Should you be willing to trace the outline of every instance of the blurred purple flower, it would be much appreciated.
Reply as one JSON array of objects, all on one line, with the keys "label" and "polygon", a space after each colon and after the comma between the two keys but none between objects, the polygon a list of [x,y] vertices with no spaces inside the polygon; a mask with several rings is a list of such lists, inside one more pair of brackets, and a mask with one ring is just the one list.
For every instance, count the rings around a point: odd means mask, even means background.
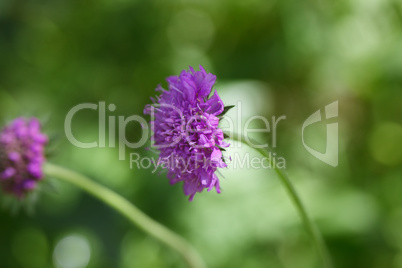
[{"label": "blurred purple flower", "polygon": [[201,192],[205,187],[209,191],[215,187],[216,191],[220,193],[219,179],[216,174],[217,169],[227,167],[222,154],[223,148],[230,145],[224,141],[224,134],[218,126],[219,122],[218,115],[223,115],[224,105],[216,91],[209,97],[216,78],[215,74],[207,73],[200,65],[200,71],[195,71],[191,66],[189,71],[183,70],[179,76],[172,76],[167,78],[168,90],[163,89],[160,85],[155,89],[161,93],[156,100],[152,99],[154,104],[145,106],[144,113],[151,115],[151,128],[154,134],[151,138],[155,146],[160,152],[158,163],[168,169],[168,177],[172,185],[183,180],[184,193],[192,200],[196,192]]},{"label": "blurred purple flower", "polygon": [[29,119],[21,118],[17,118],[4,128],[0,133],[0,184],[5,192],[12,194],[20,198],[24,197],[26,193],[32,190],[36,187],[37,182],[43,178],[42,164],[45,162],[44,148],[48,140],[47,136],[41,133],[41,126],[39,121],[35,118]]}]

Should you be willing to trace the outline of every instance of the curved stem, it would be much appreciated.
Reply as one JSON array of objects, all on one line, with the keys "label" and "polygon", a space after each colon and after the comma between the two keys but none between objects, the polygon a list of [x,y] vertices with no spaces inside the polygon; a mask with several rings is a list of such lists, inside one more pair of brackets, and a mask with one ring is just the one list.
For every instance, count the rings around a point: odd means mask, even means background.
[{"label": "curved stem", "polygon": [[[308,214],[297,192],[289,178],[282,170],[278,168],[271,162],[271,166],[273,166],[275,171],[279,177],[282,183],[286,189],[302,220],[304,225],[312,240],[318,252],[321,257],[325,268],[332,268],[332,263],[324,241],[319,231],[314,224]],[[248,144],[251,142],[254,144],[258,144],[250,138],[246,141],[245,137],[234,132],[232,135],[227,134],[232,140],[240,142],[254,149],[270,161],[269,151],[267,149],[259,148],[254,148]]]},{"label": "curved stem", "polygon": [[206,267],[203,260],[198,253],[187,241],[164,226],[152,219],[137,208],[131,203],[120,195],[80,174],[62,167],[61,167],[48,163],[44,167],[45,173],[48,175],[71,183],[86,191],[116,210],[131,221],[131,222],[144,231],[158,239],[174,249],[181,255],[190,267],[195,268],[202,268]]}]

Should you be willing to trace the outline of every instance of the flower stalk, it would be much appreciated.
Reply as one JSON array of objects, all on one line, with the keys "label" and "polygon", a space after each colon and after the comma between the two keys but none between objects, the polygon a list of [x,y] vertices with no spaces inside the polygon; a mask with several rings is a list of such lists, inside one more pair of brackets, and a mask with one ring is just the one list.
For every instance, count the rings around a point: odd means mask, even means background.
[{"label": "flower stalk", "polygon": [[191,268],[204,268],[206,267],[203,260],[196,250],[185,239],[149,217],[127,200],[118,194],[86,177],[71,170],[48,163],[44,164],[44,171],[47,176],[53,177],[71,183],[97,198],[117,211],[131,221],[135,225],[147,233],[158,239],[178,252]]},{"label": "flower stalk", "polygon": [[[310,236],[322,260],[323,264],[325,268],[332,268],[332,263],[327,249],[324,241],[319,231],[311,219],[306,210],[297,192],[289,178],[286,173],[281,170],[271,163],[270,163],[274,168],[274,169],[281,181],[287,192],[289,196],[296,208],[301,218],[306,230]],[[271,159],[269,156],[269,150],[261,148],[255,148],[250,146],[244,136],[236,133],[229,134],[225,134],[231,138],[232,140],[240,142],[254,149],[263,156]],[[257,143],[250,138],[248,140],[255,144]]]}]

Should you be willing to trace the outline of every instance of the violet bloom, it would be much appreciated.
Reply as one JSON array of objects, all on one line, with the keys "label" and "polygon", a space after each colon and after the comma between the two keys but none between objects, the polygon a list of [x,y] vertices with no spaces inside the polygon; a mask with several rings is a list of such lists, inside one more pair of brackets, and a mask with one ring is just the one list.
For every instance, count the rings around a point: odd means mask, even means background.
[{"label": "violet bloom", "polygon": [[154,104],[145,106],[144,113],[152,115],[151,128],[154,134],[151,138],[156,148],[160,151],[159,164],[168,169],[168,178],[171,184],[183,181],[184,193],[192,200],[196,192],[202,192],[206,187],[209,191],[215,187],[216,191],[220,194],[219,180],[216,174],[217,169],[227,167],[222,154],[223,148],[230,145],[224,141],[224,134],[218,126],[220,117],[223,113],[225,107],[216,90],[209,96],[216,79],[215,75],[208,73],[200,65],[200,71],[195,71],[191,66],[189,71],[183,70],[179,76],[172,76],[167,78],[168,90],[163,89],[160,85],[155,89],[161,93],[156,100],[152,99]]},{"label": "violet bloom", "polygon": [[41,126],[39,121],[35,118],[29,119],[17,118],[4,128],[0,133],[0,184],[5,192],[9,193],[21,198],[36,187],[37,182],[43,178],[42,166],[45,160],[44,153],[44,147],[48,141],[47,136],[41,133]]}]

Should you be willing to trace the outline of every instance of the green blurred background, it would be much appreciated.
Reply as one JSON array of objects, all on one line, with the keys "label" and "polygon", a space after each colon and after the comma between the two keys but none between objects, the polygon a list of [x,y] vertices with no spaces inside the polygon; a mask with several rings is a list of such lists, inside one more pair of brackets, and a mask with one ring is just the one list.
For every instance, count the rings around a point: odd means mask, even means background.
[{"label": "green blurred background", "polygon": [[[201,253],[210,267],[260,267],[301,268],[320,267],[320,262],[294,208],[273,171],[249,168],[224,170],[221,182],[223,193],[219,195],[214,192],[198,194],[190,204],[182,192],[181,185],[170,186],[165,174],[152,174],[151,170],[129,169],[129,160],[119,161],[117,148],[80,149],[70,144],[64,135],[64,118],[71,108],[83,102],[115,104],[117,109],[106,116],[140,115],[158,83],[190,65],[196,67],[200,64],[218,77],[215,87],[227,105],[241,101],[243,118],[261,114],[266,117],[286,115],[286,120],[279,122],[277,153],[286,159],[286,168],[328,244],[335,266],[344,268],[369,267],[402,267],[402,2],[395,0],[307,1],[231,0],[174,0],[146,1],[124,0],[17,0],[0,0],[0,111],[3,124],[17,116],[36,116],[46,121],[45,130],[55,139],[52,162],[78,170],[123,195],[152,217],[188,239]],[[13,213],[5,206],[0,212],[0,268],[157,267],[185,267],[180,257],[173,251],[129,224],[127,220],[97,200],[68,184],[48,179],[52,187],[42,189],[33,214]],[[314,158],[304,149],[301,138],[302,123],[310,114],[336,100],[339,104],[339,165],[334,168]],[[74,118],[73,133],[82,141],[96,141],[98,137],[98,114],[87,109]],[[323,121],[306,132],[306,141],[311,147],[325,149],[326,129]],[[126,133],[130,141],[137,141],[143,132],[138,124],[129,124]],[[157,156],[143,149],[134,150],[143,156]],[[271,140],[270,135],[260,135],[259,140]]]}]

